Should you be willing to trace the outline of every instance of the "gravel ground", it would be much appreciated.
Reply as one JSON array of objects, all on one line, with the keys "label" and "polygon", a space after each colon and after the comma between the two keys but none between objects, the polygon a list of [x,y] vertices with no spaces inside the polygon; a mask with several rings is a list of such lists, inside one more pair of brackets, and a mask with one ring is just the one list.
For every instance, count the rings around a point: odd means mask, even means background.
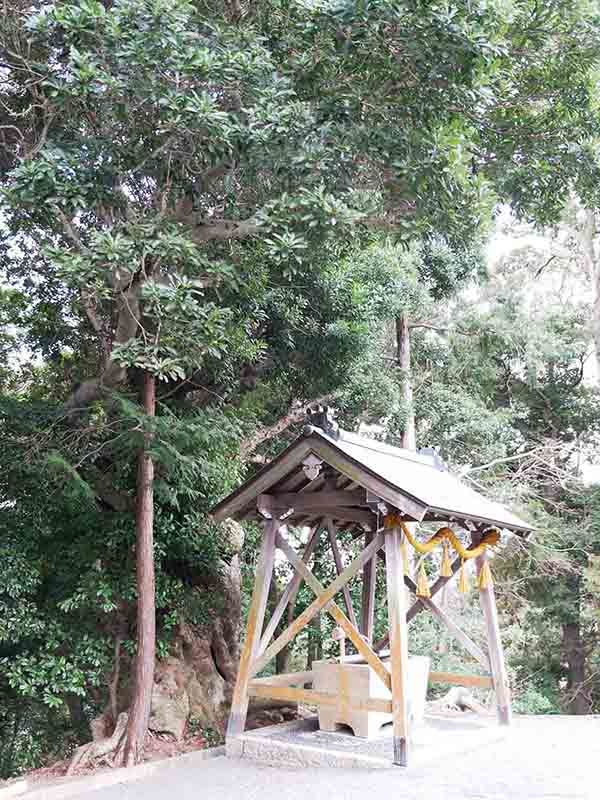
[{"label": "gravel ground", "polygon": [[600,717],[546,717],[517,717],[509,738],[484,745],[478,750],[450,755],[434,763],[407,769],[371,770],[319,768],[306,769],[269,767],[247,760],[216,759],[197,766],[172,769],[135,783],[111,787],[80,795],[86,800],[256,800],[368,800],[375,797],[408,800],[600,800]]}]

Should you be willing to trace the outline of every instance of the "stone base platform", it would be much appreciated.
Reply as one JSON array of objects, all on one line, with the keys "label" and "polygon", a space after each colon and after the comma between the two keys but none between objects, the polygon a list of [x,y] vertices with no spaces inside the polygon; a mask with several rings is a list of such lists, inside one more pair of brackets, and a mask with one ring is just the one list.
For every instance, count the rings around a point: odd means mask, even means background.
[{"label": "stone base platform", "polygon": [[[391,724],[383,726],[378,735],[368,740],[354,736],[349,729],[329,732],[319,730],[317,715],[311,718],[267,727],[246,733],[237,739],[227,743],[227,756],[253,759],[274,766],[296,767],[317,766],[374,769],[393,768],[393,744]],[[495,717],[480,717],[467,713],[426,715],[424,724],[414,733],[409,756],[409,767],[422,766],[446,757],[476,750],[498,740],[500,746],[509,729],[499,726]]]}]

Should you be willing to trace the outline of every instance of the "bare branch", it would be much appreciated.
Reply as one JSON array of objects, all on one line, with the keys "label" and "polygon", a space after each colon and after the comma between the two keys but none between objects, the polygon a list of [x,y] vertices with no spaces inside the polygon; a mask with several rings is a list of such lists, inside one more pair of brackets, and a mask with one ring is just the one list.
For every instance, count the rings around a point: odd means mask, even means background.
[{"label": "bare branch", "polygon": [[299,422],[304,418],[306,411],[306,406],[316,404],[325,404],[331,400],[331,396],[327,395],[316,399],[307,403],[300,403],[296,401],[291,405],[287,413],[274,424],[261,427],[250,437],[241,443],[240,450],[240,456],[244,460],[251,456],[261,443],[269,440],[282,433],[292,425]]},{"label": "bare branch", "polygon": [[449,331],[464,336],[478,336],[478,334],[474,332],[470,332],[457,328],[452,328],[440,326],[425,322],[417,322],[415,323],[409,323],[409,329],[422,328],[430,329],[439,332],[448,333]]},{"label": "bare branch", "polygon": [[540,276],[543,271],[552,261],[556,259],[557,255],[553,255],[540,267],[539,267],[535,274],[536,278]]}]

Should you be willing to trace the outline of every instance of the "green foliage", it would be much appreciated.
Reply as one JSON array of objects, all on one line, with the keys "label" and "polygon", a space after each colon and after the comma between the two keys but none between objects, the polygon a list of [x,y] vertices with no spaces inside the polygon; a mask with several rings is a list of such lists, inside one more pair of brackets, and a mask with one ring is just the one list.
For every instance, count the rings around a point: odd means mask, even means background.
[{"label": "green foliage", "polygon": [[[4,402],[0,422],[6,447],[2,451],[2,497],[5,504],[0,522],[0,539],[2,543],[0,609],[0,683],[3,713],[8,714],[7,725],[31,727],[42,740],[53,730],[74,730],[65,703],[75,697],[83,698],[88,719],[101,709],[112,665],[114,638],[120,630],[126,652],[134,654],[135,638],[129,623],[135,602],[133,546],[135,535],[131,503],[135,477],[130,453],[138,449],[144,418],[137,405],[116,396],[105,406],[97,406],[85,432],[71,427],[51,407],[36,411],[31,404]],[[211,409],[172,410],[162,406],[153,424],[153,453],[158,471],[155,531],[157,572],[156,600],[159,628],[158,654],[168,655],[170,639],[181,616],[194,625],[205,622],[218,606],[218,598],[197,597],[191,587],[205,575],[215,574],[221,558],[228,558],[219,527],[206,521],[209,505],[240,481],[240,474],[233,458],[241,428],[225,413]],[[42,743],[37,751],[24,743],[23,758],[14,756],[8,771],[34,765],[47,754]],[[8,712],[4,699],[22,700],[21,714]],[[103,475],[107,467],[112,469],[111,491],[104,494]],[[107,496],[117,507],[106,508]],[[44,734],[35,725],[48,725]],[[127,469],[111,467],[122,462]],[[88,738],[84,728],[77,735]]]},{"label": "green foliage", "polygon": [[[597,193],[596,112],[589,74],[598,56],[598,20],[588,2],[337,2],[241,4],[191,2],[187,0],[118,0],[112,3],[60,1],[17,5],[0,23],[5,64],[1,127],[0,356],[0,724],[13,731],[12,743],[2,744],[0,769],[3,776],[33,766],[47,754],[68,749],[103,703],[115,636],[123,632],[125,652],[132,655],[135,459],[147,431],[157,467],[155,526],[159,655],[165,656],[180,617],[200,625],[218,613],[221,599],[195,590],[230,554],[207,510],[247,474],[237,454],[245,438],[307,399],[334,394],[346,426],[375,422],[382,437],[397,442],[408,419],[392,329],[398,314],[412,321],[413,372],[419,444],[435,444],[449,461],[467,467],[517,455],[548,437],[570,446],[598,433],[598,397],[580,378],[589,342],[582,305],[530,300],[531,274],[522,287],[493,285],[491,300],[472,281],[483,278],[481,246],[497,199],[510,199],[520,214],[553,221],[572,188],[588,200]],[[518,489],[504,467],[491,473],[546,520],[558,502],[561,522],[581,524],[587,538],[581,550],[553,556],[562,591],[548,599],[528,562],[525,603],[543,640],[536,609],[550,605],[554,628],[576,611],[573,596],[588,603],[595,580],[592,498],[553,493],[537,475]],[[159,378],[157,417],[147,420],[137,402],[143,372]],[[258,533],[250,526],[242,564],[244,588],[251,583]],[[435,647],[435,632],[423,618],[416,625],[416,646],[424,652]],[[331,653],[329,620],[311,631],[310,645]],[[528,704],[556,703],[547,688],[536,683]],[[481,302],[471,309],[453,299],[468,284]],[[515,649],[512,668],[520,680],[532,666]],[[332,563],[323,557],[314,569],[323,583],[333,578]],[[267,456],[278,450],[291,429],[262,447]],[[545,545],[557,551],[555,519]],[[308,642],[300,639],[293,656],[303,658]],[[313,599],[302,588],[298,608]]]}]

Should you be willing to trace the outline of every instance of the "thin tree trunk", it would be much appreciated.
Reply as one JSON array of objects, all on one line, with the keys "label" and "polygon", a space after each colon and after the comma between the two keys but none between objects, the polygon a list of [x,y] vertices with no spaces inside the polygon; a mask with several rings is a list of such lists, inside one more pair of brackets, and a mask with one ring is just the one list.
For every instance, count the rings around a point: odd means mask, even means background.
[{"label": "thin tree trunk", "polygon": [[[406,420],[401,439],[401,447],[412,451],[416,451],[416,433],[411,366],[410,329],[407,315],[404,314],[396,318],[397,365],[401,371],[401,393],[406,413]],[[417,553],[409,546],[408,551],[409,571],[414,575],[417,563]],[[417,527],[415,523],[408,523],[409,530],[414,534]]]},{"label": "thin tree trunk", "polygon": [[402,436],[401,447],[411,450],[416,450],[416,438],[411,369],[410,334],[407,315],[401,315],[396,320],[397,365],[402,372],[401,379],[401,392],[407,414],[405,427]]},{"label": "thin tree trunk", "polygon": [[[137,652],[135,664],[134,696],[130,707],[124,751],[124,764],[130,766],[140,761],[148,728],[151,706],[154,677],[155,651],[155,583],[153,541],[153,519],[154,513],[153,496],[154,464],[149,449],[152,438],[151,430],[144,433],[144,446],[139,456],[136,515],[136,566],[138,599],[137,604]],[[149,419],[155,417],[155,377],[145,371],[143,386],[143,401],[145,413]]]},{"label": "thin tree trunk", "polygon": [[600,260],[597,253],[596,240],[596,212],[590,209],[585,209],[583,226],[579,230],[579,239],[583,252],[589,277],[592,285],[591,333],[594,344],[596,367],[596,380],[600,384]]}]

